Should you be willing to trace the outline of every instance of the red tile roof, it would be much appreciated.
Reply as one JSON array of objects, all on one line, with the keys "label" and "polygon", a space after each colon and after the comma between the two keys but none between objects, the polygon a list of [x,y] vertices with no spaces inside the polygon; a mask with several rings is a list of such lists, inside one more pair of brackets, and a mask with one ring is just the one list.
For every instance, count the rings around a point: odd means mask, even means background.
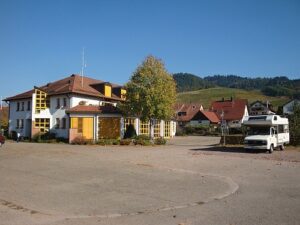
[{"label": "red tile roof", "polygon": [[[195,115],[198,112],[203,108],[201,104],[197,104],[189,103],[191,104],[180,103],[176,103],[174,107],[176,114],[175,118],[176,118],[177,121],[185,122],[189,122]],[[187,114],[185,115],[179,115],[177,114],[181,112],[183,112]]]},{"label": "red tile roof", "polygon": [[245,99],[234,99],[232,100],[216,101],[212,103],[211,107],[211,111],[215,112],[220,120],[222,112],[224,112],[224,120],[229,121],[236,120],[240,120],[242,119],[246,108],[248,104],[248,101]]},{"label": "red tile roof", "polygon": [[68,113],[88,113],[101,114],[110,113],[115,114],[119,114],[120,112],[120,110],[116,107],[112,105],[99,106],[91,105],[78,105],[76,106],[71,108],[65,111]]},{"label": "red tile roof", "polygon": [[191,120],[206,120],[206,119],[210,121],[210,123],[218,124],[220,121],[220,120],[216,114],[215,112],[206,111],[202,110],[203,111],[198,111],[195,115]]},{"label": "red tile roof", "polygon": [[210,120],[211,123],[219,123],[220,121],[220,120],[215,112],[203,111],[201,111],[205,116],[208,120]]},{"label": "red tile roof", "polygon": [[[82,83],[82,76],[74,74],[73,75],[57,81],[49,83],[43,86],[35,87],[46,92],[49,96],[53,95],[66,94],[78,94],[104,98],[113,100],[122,101],[122,99],[116,95],[112,93],[112,97],[105,97],[99,90],[98,88],[100,84],[108,83],[103,81],[94,79],[93,78],[83,77],[83,86]],[[14,96],[5,99],[6,101],[22,99],[31,98],[34,89]],[[122,86],[115,84],[111,84],[113,88],[118,88]]]}]

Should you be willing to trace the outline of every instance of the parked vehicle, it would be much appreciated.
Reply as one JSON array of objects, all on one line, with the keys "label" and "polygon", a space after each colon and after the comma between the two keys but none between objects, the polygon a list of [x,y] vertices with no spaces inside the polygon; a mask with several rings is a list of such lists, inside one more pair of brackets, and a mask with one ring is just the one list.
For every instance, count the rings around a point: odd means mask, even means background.
[{"label": "parked vehicle", "polygon": [[244,148],[249,149],[265,149],[271,154],[275,148],[279,148],[280,150],[284,150],[284,145],[289,143],[290,138],[289,131],[289,123],[287,118],[283,118],[277,115],[262,115],[258,116],[249,116],[244,119],[243,125],[247,127],[247,135],[244,141]]},{"label": "parked vehicle", "polygon": [[4,136],[0,134],[0,148],[5,142],[5,137]]}]

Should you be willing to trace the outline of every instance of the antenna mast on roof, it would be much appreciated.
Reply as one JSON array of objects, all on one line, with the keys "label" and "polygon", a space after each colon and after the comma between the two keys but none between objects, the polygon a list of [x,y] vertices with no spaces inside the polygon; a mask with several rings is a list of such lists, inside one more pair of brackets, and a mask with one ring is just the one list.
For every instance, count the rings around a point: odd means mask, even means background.
[{"label": "antenna mast on roof", "polygon": [[85,56],[84,52],[85,48],[83,46],[82,57],[82,61],[81,76],[81,84],[83,88],[83,83],[84,69],[86,67]]}]

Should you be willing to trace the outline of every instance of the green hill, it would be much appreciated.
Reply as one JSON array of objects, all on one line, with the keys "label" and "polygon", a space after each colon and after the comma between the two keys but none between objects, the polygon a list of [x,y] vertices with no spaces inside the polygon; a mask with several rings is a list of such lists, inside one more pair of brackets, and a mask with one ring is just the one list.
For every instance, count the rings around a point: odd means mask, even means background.
[{"label": "green hill", "polygon": [[219,75],[209,76],[202,78],[198,76],[188,73],[176,73],[172,75],[176,83],[178,92],[191,91],[216,87],[233,88],[247,90],[260,90],[264,95],[271,96],[284,96],[298,98],[300,97],[300,79],[296,79],[292,80],[284,76],[274,77],[257,77],[253,78],[247,77],[243,77],[235,75]]},{"label": "green hill", "polygon": [[251,103],[257,100],[264,101],[269,101],[273,105],[275,110],[277,110],[277,107],[280,106],[289,101],[289,98],[285,97],[272,97],[264,95],[261,91],[257,90],[250,90],[250,91],[239,89],[233,88],[229,88],[218,87],[214,88],[203,89],[195,91],[183,92],[177,94],[177,103],[198,103],[202,104],[205,109],[209,108],[212,101],[221,100],[222,98],[229,99],[232,97],[242,99],[248,99],[248,102]]}]

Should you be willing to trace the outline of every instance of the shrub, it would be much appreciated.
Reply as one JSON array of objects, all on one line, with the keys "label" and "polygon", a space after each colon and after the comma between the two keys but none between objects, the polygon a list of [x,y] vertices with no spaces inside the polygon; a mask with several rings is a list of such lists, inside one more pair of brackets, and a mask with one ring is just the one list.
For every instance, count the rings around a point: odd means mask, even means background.
[{"label": "shrub", "polygon": [[150,137],[147,135],[139,135],[135,137],[135,140],[150,140]]},{"label": "shrub", "polygon": [[121,142],[117,139],[99,139],[96,143],[96,144],[101,145],[117,145]]},{"label": "shrub", "polygon": [[151,141],[149,136],[145,135],[140,135],[136,136],[136,137],[134,141],[134,144],[137,145],[142,145],[146,146],[151,145]]},{"label": "shrub", "polygon": [[131,139],[123,139],[121,140],[120,141],[120,145],[129,145],[133,142],[132,141]]},{"label": "shrub", "polygon": [[43,142],[42,138],[42,134],[41,133],[37,133],[32,137],[32,141],[35,142],[39,143]]},{"label": "shrub", "polygon": [[151,144],[150,140],[148,140],[138,139],[134,141],[135,145],[140,145],[147,146],[151,145]]},{"label": "shrub", "polygon": [[154,140],[154,142],[155,145],[165,145],[167,141],[165,141],[167,140],[162,137],[160,137]]},{"label": "shrub", "polygon": [[75,138],[71,143],[75,145],[85,145],[90,143],[92,142],[83,137],[79,136]]},{"label": "shrub", "polygon": [[133,125],[131,124],[129,124],[126,130],[124,135],[124,139],[128,139],[133,138],[137,136],[136,133],[136,131]]},{"label": "shrub", "polygon": [[47,132],[41,135],[41,137],[42,140],[49,140],[56,139],[56,134],[55,133]]}]

